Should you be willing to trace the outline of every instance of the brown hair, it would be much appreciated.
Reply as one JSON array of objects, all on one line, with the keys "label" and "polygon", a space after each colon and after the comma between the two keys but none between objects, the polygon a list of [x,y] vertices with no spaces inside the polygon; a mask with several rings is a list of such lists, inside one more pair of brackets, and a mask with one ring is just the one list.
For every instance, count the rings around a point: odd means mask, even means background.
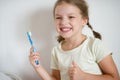
[{"label": "brown hair", "polygon": [[[89,28],[93,31],[93,35],[97,38],[102,39],[100,34],[98,32],[94,31],[92,27],[89,22],[89,17],[88,6],[85,0],[57,0],[57,2],[55,4],[53,13],[55,16],[55,9],[56,7],[64,2],[70,4],[77,6],[80,10],[81,12],[81,14],[83,18],[87,18],[88,20],[87,24]],[[57,41],[60,42],[64,40],[64,38],[63,37],[59,35]]]}]

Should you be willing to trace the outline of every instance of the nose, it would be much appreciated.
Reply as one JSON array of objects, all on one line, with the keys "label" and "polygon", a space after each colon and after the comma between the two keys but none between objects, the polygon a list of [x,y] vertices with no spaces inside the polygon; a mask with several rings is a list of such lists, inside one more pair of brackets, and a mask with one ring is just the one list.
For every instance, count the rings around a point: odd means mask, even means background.
[{"label": "nose", "polygon": [[67,25],[69,21],[67,18],[63,18],[61,21],[61,25]]}]

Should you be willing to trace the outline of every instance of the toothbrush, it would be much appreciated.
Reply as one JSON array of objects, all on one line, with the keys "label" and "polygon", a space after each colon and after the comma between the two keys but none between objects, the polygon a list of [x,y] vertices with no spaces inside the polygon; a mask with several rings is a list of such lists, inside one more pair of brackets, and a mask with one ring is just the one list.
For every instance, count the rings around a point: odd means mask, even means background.
[{"label": "toothbrush", "polygon": [[[31,46],[34,46],[34,44],[31,38],[31,34],[32,36],[31,32],[27,32],[27,36]],[[36,65],[39,65],[39,61],[37,60],[35,61]],[[33,48],[33,52],[37,52],[36,48]]]}]

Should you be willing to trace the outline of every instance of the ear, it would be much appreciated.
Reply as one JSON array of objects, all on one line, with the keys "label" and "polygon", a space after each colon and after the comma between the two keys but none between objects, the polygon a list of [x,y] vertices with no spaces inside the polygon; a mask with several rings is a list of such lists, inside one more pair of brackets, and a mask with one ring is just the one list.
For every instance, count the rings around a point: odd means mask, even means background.
[{"label": "ear", "polygon": [[85,17],[85,18],[82,19],[82,23],[84,27],[87,23],[89,21],[87,20],[89,19]]}]

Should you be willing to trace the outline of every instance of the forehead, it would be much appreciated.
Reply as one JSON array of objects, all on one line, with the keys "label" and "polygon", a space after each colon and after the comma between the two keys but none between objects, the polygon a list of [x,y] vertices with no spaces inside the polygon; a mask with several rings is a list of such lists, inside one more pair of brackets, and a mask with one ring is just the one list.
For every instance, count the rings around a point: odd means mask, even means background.
[{"label": "forehead", "polygon": [[65,3],[62,3],[56,6],[55,10],[55,14],[77,14],[75,13],[79,14],[78,13],[80,14],[80,9],[76,6],[72,4],[70,4],[63,2]]}]

